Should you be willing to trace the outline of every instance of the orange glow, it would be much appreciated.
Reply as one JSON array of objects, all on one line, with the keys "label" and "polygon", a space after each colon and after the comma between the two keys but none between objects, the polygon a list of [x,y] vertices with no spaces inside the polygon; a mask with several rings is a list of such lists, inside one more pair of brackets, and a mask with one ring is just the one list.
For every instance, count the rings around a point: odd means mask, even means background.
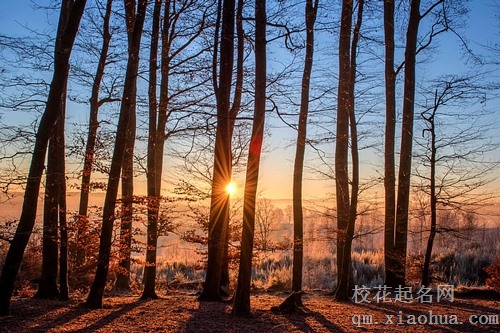
[{"label": "orange glow", "polygon": [[226,193],[230,195],[234,195],[236,193],[237,189],[237,187],[235,183],[231,181],[231,182],[226,185],[225,189]]}]

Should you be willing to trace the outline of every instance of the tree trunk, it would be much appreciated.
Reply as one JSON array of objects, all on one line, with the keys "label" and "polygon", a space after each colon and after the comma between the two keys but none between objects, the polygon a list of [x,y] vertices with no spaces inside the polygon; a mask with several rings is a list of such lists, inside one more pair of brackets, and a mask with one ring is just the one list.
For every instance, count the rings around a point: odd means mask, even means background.
[{"label": "tree trunk", "polygon": [[67,218],[66,191],[66,184],[64,179],[62,188],[60,192],[60,215],[59,219],[60,227],[60,242],[59,265],[59,284],[60,288],[59,299],[60,300],[64,301],[69,299],[69,292],[68,279],[69,275],[68,270],[68,237]]},{"label": "tree trunk", "polygon": [[61,7],[61,16],[68,14],[68,19],[62,34],[58,34],[57,44],[61,47],[56,48],[54,63],[54,72],[45,110],[40,121],[36,136],[34,149],[26,185],[21,215],[17,229],[6,256],[0,279],[0,315],[7,315],[14,286],[23,255],[33,229],[36,217],[37,205],[41,179],[43,173],[45,157],[48,143],[56,124],[60,119],[59,109],[61,100],[64,96],[64,90],[69,70],[69,60],[71,52],[85,6],[87,0],[74,0],[74,2],[64,1]]},{"label": "tree trunk", "polygon": [[435,101],[432,114],[428,117],[424,117],[428,124],[428,131],[431,137],[430,160],[429,158],[430,170],[430,201],[431,219],[430,232],[425,253],[424,262],[422,273],[421,285],[429,287],[432,282],[429,271],[432,254],[433,245],[437,230],[437,207],[436,184],[436,157],[437,151],[436,142],[435,119],[435,115],[439,105],[439,101],[436,90],[435,97]]},{"label": "tree trunk", "polygon": [[[237,5],[236,18],[237,46],[236,75],[235,86],[233,98],[233,103],[229,112],[229,136],[232,140],[236,119],[240,110],[243,85],[244,67],[244,42],[245,36],[243,26],[243,0],[239,0]],[[227,291],[230,283],[229,276],[229,222],[225,231],[224,250],[224,257],[220,283],[222,296],[229,296]],[[223,209],[227,210],[229,215],[230,207],[230,200],[227,200]],[[231,165],[231,170],[230,174],[232,174],[232,162]],[[231,147],[232,147],[232,142],[230,142]],[[232,153],[232,148],[230,149]]]},{"label": "tree trunk", "polygon": [[395,264],[394,249],[396,200],[395,191],[395,139],[396,117],[396,91],[396,75],[394,67],[394,0],[384,0],[384,30],[385,52],[385,82],[386,114],[385,137],[384,168],[385,208],[384,241],[385,277],[385,284],[394,288],[396,287],[395,276]]},{"label": "tree trunk", "polygon": [[[58,204],[60,239],[59,264],[59,300],[69,300],[68,271],[68,239],[67,216],[66,187],[66,175],[65,160],[66,156],[65,151],[65,122],[63,121],[57,124],[57,131],[59,135],[58,142],[58,150],[59,160],[57,164],[58,169],[57,172],[60,179],[59,182],[59,197]],[[66,102],[66,96],[60,101],[63,104],[61,108],[63,112],[62,117],[65,118]]]},{"label": "tree trunk", "polygon": [[302,293],[298,293],[302,290],[303,248],[303,218],[302,191],[303,171],[307,131],[307,122],[309,109],[310,81],[312,69],[314,52],[314,27],[319,0],[315,0],[313,5],[313,0],[307,0],[305,8],[306,34],[306,49],[301,89],[301,95],[297,139],[293,178],[293,207],[294,229],[293,261],[292,284],[292,292],[296,293],[294,304],[301,304],[301,297]]},{"label": "tree trunk", "polygon": [[[162,34],[161,75],[160,97],[159,108],[157,107],[156,96],[156,83],[150,81],[150,117],[148,151],[148,216],[147,239],[146,262],[144,269],[144,288],[142,298],[149,298],[156,299],[157,297],[155,290],[157,242],[158,236],[158,221],[161,192],[161,183],[163,160],[164,139],[167,118],[168,100],[169,64],[169,45],[168,41],[169,37],[170,12],[171,2],[167,0],[165,5],[164,14],[164,22]],[[161,8],[161,2],[156,2],[155,7],[153,21],[153,33],[151,45],[150,63],[151,79],[156,80],[159,28]],[[155,92],[151,91],[155,88]]]},{"label": "tree trunk", "polygon": [[[235,0],[226,0],[222,7],[222,29],[220,53],[220,71],[218,85],[214,71],[214,86],[217,103],[217,125],[215,143],[213,176],[209,222],[207,271],[203,290],[198,300],[220,301],[219,289],[221,282],[221,273],[224,263],[224,243],[228,229],[229,217],[228,203],[229,197],[225,190],[226,185],[231,181],[231,144],[229,111],[233,63]],[[214,57],[214,67],[217,62]],[[219,1],[219,10],[221,5]]]},{"label": "tree trunk", "polygon": [[396,215],[394,252],[395,258],[395,277],[394,281],[396,285],[405,285],[407,244],[408,215],[410,192],[411,163],[412,159],[413,133],[414,108],[415,96],[415,74],[416,54],[418,31],[420,19],[420,0],[412,0],[406,38],[405,61],[403,114],[398,184]]},{"label": "tree trunk", "polygon": [[256,0],[255,7],[255,92],[254,115],[252,133],[249,150],[245,187],[243,214],[243,226],[241,243],[240,262],[238,277],[237,287],[234,300],[233,314],[240,315],[250,315],[250,297],[251,275],[255,221],[256,198],[259,172],[260,156],[261,154],[264,131],[266,96],[266,0]]},{"label": "tree trunk", "polygon": [[123,161],[123,168],[121,177],[122,185],[122,205],[120,231],[120,255],[118,276],[115,285],[115,289],[122,291],[130,291],[130,276],[131,252],[133,216],[134,186],[134,151],[136,131],[136,117],[135,110],[136,106],[134,101],[132,101],[130,116],[126,135],[127,139],[125,146]]},{"label": "tree trunk", "polygon": [[[56,125],[56,129],[53,136],[49,142],[44,200],[42,258],[42,269],[39,286],[38,290],[34,297],[42,299],[57,299],[59,296],[59,291],[57,286],[58,266],[58,228],[60,189],[60,178],[58,172],[58,166],[60,155],[58,151],[60,145],[57,141],[61,139],[59,131],[60,125],[63,120],[62,116]],[[58,111],[61,112],[60,106]]]},{"label": "tree trunk", "polygon": [[353,5],[352,0],[344,0],[342,7],[341,25],[339,43],[339,78],[337,112],[337,120],[335,162],[336,195],[337,207],[337,287],[335,293],[335,300],[347,300],[349,297],[348,286],[350,259],[350,243],[347,238],[347,231],[349,223],[350,206],[349,195],[348,163],[349,119],[349,110],[351,109],[350,88],[351,77],[350,62],[351,24],[352,19]]},{"label": "tree trunk", "polygon": [[[135,104],[137,78],[138,72],[140,43],[142,35],[142,30],[146,12],[147,0],[140,0],[138,4],[137,13],[134,20],[131,42],[129,46],[129,54],[122,103],[118,122],[116,138],[110,170],[103,211],[103,223],[100,237],[100,241],[98,263],[95,277],[85,304],[91,308],[102,308],[102,300],[108,272],[111,249],[111,244],[113,228],[113,223],[115,219],[115,208],[121,171],[123,164],[124,156],[127,140],[127,132],[129,120]],[[126,0],[126,7],[135,9],[135,1],[131,0]]]},{"label": "tree trunk", "polygon": [[98,118],[98,113],[100,104],[99,99],[99,92],[106,64],[111,37],[109,29],[109,24],[113,0],[107,0],[106,10],[103,22],[103,39],[100,56],[92,87],[90,102],[89,129],[86,143],[80,195],[77,231],[77,242],[78,246],[77,255],[77,268],[83,266],[86,257],[85,246],[83,239],[88,230],[88,212],[91,176],[94,159],[96,138],[99,125]]},{"label": "tree trunk", "polygon": [[[115,289],[123,291],[130,291],[130,276],[131,254],[133,210],[133,202],[134,188],[133,184],[134,162],[134,152],[136,132],[136,109],[137,79],[135,74],[130,92],[130,99],[127,104],[129,116],[125,137],[126,141],[124,145],[123,158],[123,162],[121,174],[122,188],[122,206],[120,230],[120,255],[118,277],[115,285]],[[135,0],[131,2],[126,2],[125,8],[129,55],[130,58],[130,52],[134,46],[135,27],[137,19],[135,13]]]},{"label": "tree trunk", "polygon": [[356,79],[357,57],[358,45],[362,23],[364,4],[364,0],[358,0],[358,7],[357,18],[353,33],[353,38],[351,43],[350,68],[350,90],[349,94],[350,102],[349,119],[351,139],[352,172],[351,189],[351,193],[349,219],[347,230],[346,241],[350,244],[343,250],[348,252],[344,254],[344,259],[348,257],[348,263],[344,266],[348,273],[347,290],[349,291],[354,288],[351,260],[351,252],[352,242],[354,238],[355,225],[357,218],[357,211],[359,192],[359,154],[358,145],[357,122],[355,114],[355,89]]},{"label": "tree trunk", "polygon": [[[40,280],[39,288],[34,297],[42,299],[57,299],[68,300],[67,271],[67,233],[62,232],[63,228],[66,228],[66,211],[65,152],[65,137],[64,139],[65,128],[66,92],[60,102],[61,120],[57,122],[55,130],[53,135],[49,142],[44,210],[44,227],[42,253],[42,272]],[[60,227],[61,233],[61,253],[58,258],[58,231]],[[60,270],[60,278],[61,292],[57,289],[58,263],[61,265]],[[63,90],[67,91],[67,84]]]},{"label": "tree trunk", "polygon": [[[159,207],[158,196],[156,190],[156,149],[158,136],[157,133],[157,115],[158,111],[157,94],[157,85],[158,55],[159,43],[160,19],[161,14],[162,1],[155,1],[152,20],[152,30],[149,63],[149,84],[148,88],[149,108],[149,112],[147,160],[147,192],[148,198],[147,203],[148,215],[147,242],[148,246],[153,243],[150,237],[154,237],[151,226],[157,222]],[[146,264],[144,268],[144,274],[143,281],[144,283],[143,298],[157,298],[155,291],[155,282],[156,274],[154,269],[152,270],[148,267],[150,261],[154,261],[156,258],[150,258],[152,251],[146,250]],[[164,20],[168,20],[167,16]]]}]

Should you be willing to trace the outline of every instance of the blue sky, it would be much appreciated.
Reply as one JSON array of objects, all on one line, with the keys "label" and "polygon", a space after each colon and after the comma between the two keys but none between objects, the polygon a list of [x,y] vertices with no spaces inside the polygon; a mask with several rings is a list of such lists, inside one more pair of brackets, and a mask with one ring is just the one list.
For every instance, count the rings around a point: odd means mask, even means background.
[{"label": "blue sky", "polygon": [[[0,2],[0,21],[2,33],[16,34],[17,33],[21,35],[28,33],[24,27],[28,27],[35,30],[46,30],[48,20],[53,21],[50,23],[54,23],[53,19],[57,19],[57,12],[54,12],[48,16],[43,10],[34,10],[33,8],[32,1],[26,0],[4,0]],[[35,3],[46,4],[50,4],[51,1],[38,1]]]},{"label": "blue sky", "polygon": [[[287,198],[291,196],[291,182],[293,166],[293,156],[294,148],[289,146],[295,139],[296,134],[293,130],[282,129],[278,130],[272,130],[271,151],[263,160],[262,165],[261,189],[269,196],[276,198]],[[31,34],[27,28],[37,31],[51,33],[55,32],[58,15],[57,11],[48,12],[33,9],[32,1],[26,0],[1,0],[0,5],[0,33],[4,34],[25,36]],[[471,12],[468,19],[468,27],[466,35],[473,48],[480,49],[482,45],[498,42],[500,29],[495,13],[494,0],[475,0],[471,2]],[[433,74],[442,73],[450,73],[458,71],[464,68],[462,51],[457,45],[456,40],[447,37],[440,40],[440,46],[437,54],[433,56],[434,62],[425,66],[425,71]],[[306,197],[314,197],[318,195],[318,181],[306,181],[305,186]],[[50,5],[55,0],[35,1],[43,5]],[[490,106],[495,107],[499,105],[497,100]],[[88,0],[88,5],[92,4],[93,0]],[[495,117],[498,118],[498,111]]]}]

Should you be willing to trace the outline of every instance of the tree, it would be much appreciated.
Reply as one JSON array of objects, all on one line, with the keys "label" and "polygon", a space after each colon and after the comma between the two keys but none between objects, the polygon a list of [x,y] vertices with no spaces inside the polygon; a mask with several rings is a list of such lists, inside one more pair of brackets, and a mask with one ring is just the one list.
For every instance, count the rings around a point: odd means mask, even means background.
[{"label": "tree", "polygon": [[[134,152],[136,137],[137,112],[136,107],[137,83],[134,83],[135,87],[131,90],[129,109],[129,118],[126,131],[126,140],[123,153],[123,164],[121,174],[122,193],[121,200],[122,206],[120,220],[120,259],[119,264],[120,268],[115,286],[117,290],[130,291],[130,273],[132,230],[134,190]],[[125,8],[128,47],[130,50],[134,41],[135,11],[135,1],[126,3]]]},{"label": "tree", "polygon": [[166,1],[163,14],[163,26],[161,30],[161,54],[159,100],[156,95],[157,85],[159,26],[161,7],[161,2],[155,4],[155,9],[153,15],[153,31],[151,43],[150,63],[148,147],[147,165],[148,213],[147,243],[143,298],[155,298],[156,260],[157,243],[159,235],[158,230],[161,219],[160,209],[163,171],[164,149],[167,140],[177,134],[184,134],[191,135],[201,127],[198,122],[192,120],[198,106],[207,98],[207,94],[200,91],[209,81],[209,76],[199,73],[208,69],[204,57],[209,47],[195,47],[196,43],[203,37],[203,33],[207,29],[209,12],[212,7],[203,5],[197,1],[186,1],[180,5],[174,1]]},{"label": "tree", "polygon": [[350,100],[350,56],[351,25],[353,9],[353,0],[343,0],[342,4],[340,38],[339,39],[339,77],[337,107],[337,125],[336,132],[335,165],[336,199],[337,211],[337,277],[338,281],[335,296],[337,300],[347,299],[347,289],[342,287],[345,283],[347,272],[344,268],[347,267],[346,255],[351,255],[345,251],[347,243],[347,232],[350,211],[349,206],[348,162],[348,139]]},{"label": "tree", "polygon": [[[305,7],[306,37],[306,49],[302,79],[299,116],[293,177],[293,206],[292,206],[294,226],[293,257],[292,290],[293,296],[289,299],[292,303],[290,309],[293,312],[297,306],[302,307],[301,293],[302,289],[303,247],[303,217],[302,194],[302,185],[306,142],[307,138],[307,122],[309,110],[310,90],[310,84],[314,53],[314,28],[318,7],[319,0],[307,0]],[[286,305],[284,301],[279,307],[281,312],[290,312],[285,309]]]},{"label": "tree", "polygon": [[63,31],[59,36],[55,53],[53,77],[45,109],[38,128],[29,172],[25,190],[22,212],[17,229],[6,257],[0,280],[0,315],[7,315],[9,311],[9,306],[14,284],[21,261],[35,222],[38,196],[48,142],[61,115],[60,110],[60,101],[65,95],[64,91],[69,70],[69,59],[82,15],[86,4],[86,0],[66,0],[62,2],[60,18],[68,18]]},{"label": "tree", "polygon": [[243,213],[243,225],[237,287],[235,294],[232,314],[241,315],[250,315],[250,301],[251,269],[252,265],[255,222],[256,198],[259,173],[260,158],[264,133],[264,128],[266,104],[266,0],[256,0],[255,7],[255,95],[253,125],[248,157],[244,196]]},{"label": "tree", "polygon": [[[466,224],[462,232],[466,233],[474,224],[474,215],[467,210],[478,206],[489,200],[492,195],[486,191],[477,192],[489,182],[488,175],[497,167],[499,162],[484,158],[485,154],[494,150],[496,145],[485,139],[485,133],[488,133],[488,126],[481,124],[480,119],[482,112],[476,110],[473,114],[462,113],[458,111],[466,105],[470,105],[474,102],[483,103],[485,94],[482,87],[477,84],[482,78],[452,76],[438,80],[435,85],[434,98],[427,102],[421,116],[425,124],[422,135],[426,140],[419,145],[423,150],[421,154],[417,154],[418,160],[425,169],[417,168],[416,175],[429,185],[423,184],[418,188],[429,196],[430,222],[429,234],[423,263],[421,284],[428,287],[432,281],[430,273],[430,268],[434,241],[437,233],[451,232],[448,226],[438,226],[438,210],[449,207],[466,211],[465,216]],[[442,121],[444,117],[452,119],[452,122]],[[467,124],[462,124],[461,119],[466,119]],[[450,129],[452,123],[455,130]],[[461,231],[454,229],[458,234]]]},{"label": "tree", "polygon": [[385,215],[384,230],[384,249],[385,271],[385,283],[389,286],[395,286],[397,282],[393,281],[395,275],[394,240],[394,226],[396,206],[396,198],[395,191],[396,187],[395,178],[395,143],[396,121],[396,72],[394,68],[395,59],[394,58],[395,47],[394,36],[394,10],[394,0],[384,0],[384,35],[385,57],[384,61],[385,69],[385,137],[384,160]]},{"label": "tree", "polygon": [[[386,135],[384,159],[385,177],[384,183],[385,187],[386,210],[384,240],[384,249],[386,265],[385,270],[386,285],[393,287],[405,284],[408,222],[413,141],[413,131],[415,100],[416,63],[417,55],[428,48],[436,37],[444,32],[451,31],[458,36],[453,25],[452,12],[457,11],[464,13],[459,2],[452,6],[443,0],[426,2],[426,7],[424,11],[420,10],[421,0],[412,0],[410,4],[406,36],[404,61],[395,69],[394,64],[394,1],[386,0],[384,4],[384,35],[386,45],[385,49],[386,105]],[[396,76],[404,67],[402,115],[400,154],[396,197],[394,148],[395,144],[396,108],[395,100]],[[431,17],[435,20],[430,24],[430,28],[420,38],[419,28],[423,18]]]},{"label": "tree", "polygon": [[[56,138],[58,158],[57,167],[57,172],[59,179],[58,183],[59,185],[58,212],[60,248],[59,255],[59,300],[69,300],[68,269],[68,262],[69,242],[67,216],[66,169],[65,138],[64,139],[65,127],[65,122],[60,122],[57,126],[56,130],[58,134],[55,138]],[[65,117],[66,103],[66,96],[61,100],[62,120]]]},{"label": "tree", "polygon": [[[86,228],[88,221],[88,212],[91,178],[94,161],[96,145],[97,133],[99,125],[98,116],[100,106],[107,101],[115,101],[111,97],[99,98],[100,89],[106,66],[108,57],[108,52],[111,39],[111,35],[109,27],[113,0],[107,0],[105,12],[103,19],[102,38],[102,42],[99,59],[91,90],[90,105],[89,122],[88,131],[85,149],[84,160],[80,192],[80,199],[78,213],[79,224],[77,234],[77,242],[80,243],[79,239]],[[81,248],[77,254],[77,262],[80,266],[84,263],[86,255]]]},{"label": "tree", "polygon": [[103,211],[103,221],[100,238],[98,263],[95,277],[85,304],[88,308],[98,308],[102,307],[102,298],[106,282],[109,266],[113,225],[115,218],[114,214],[119,183],[124,157],[124,152],[127,140],[128,124],[135,105],[137,80],[139,61],[139,52],[143,26],[146,14],[147,0],[139,0],[136,12],[135,10],[135,0],[126,0],[125,7],[127,11],[134,11],[136,15],[126,15],[127,19],[134,21],[126,24],[133,25],[132,40],[129,45],[127,69],[125,79],[125,83],[117,128],[116,138],[110,170]]},{"label": "tree", "polygon": [[[338,231],[337,244],[337,286],[334,297],[338,300],[347,300],[349,296],[349,284],[352,279],[351,256],[351,251],[356,221],[359,189],[359,168],[357,122],[355,115],[355,99],[354,92],[356,77],[356,56],[363,14],[364,1],[360,0],[358,4],[358,13],[351,42],[351,24],[353,12],[352,0],[343,2],[342,10],[341,29],[339,41],[339,78],[337,112],[337,129],[335,159],[336,192],[337,204],[337,227]],[[348,165],[349,133],[350,133],[352,164],[352,175],[351,186],[349,187]]]},{"label": "tree", "polygon": [[[217,121],[214,156],[211,200],[209,222],[207,270],[204,287],[202,293],[199,297],[200,300],[220,300],[219,288],[221,283],[221,274],[224,263],[225,242],[227,238],[229,215],[228,205],[229,197],[225,190],[226,185],[231,181],[231,159],[230,102],[232,73],[233,69],[235,1],[231,0],[223,1],[219,0],[218,7],[218,16],[222,10],[222,17],[220,55],[220,67],[218,79],[215,71],[217,62],[217,48],[214,53],[214,87],[217,104]],[[218,34],[220,20],[217,18],[216,31],[216,39]]]},{"label": "tree", "polygon": [[[357,68],[357,61],[358,45],[361,34],[360,32],[364,13],[364,0],[358,0],[357,17],[353,32],[353,37],[351,42],[350,57],[350,69],[349,96],[350,100],[349,104],[349,123],[350,145],[352,164],[351,189],[351,194],[349,206],[349,220],[346,232],[346,239],[347,245],[344,249],[342,262],[344,265],[344,270],[347,270],[347,279],[344,279],[344,287],[339,283],[338,287],[344,288],[351,291],[353,287],[353,281],[350,255],[354,236],[356,222],[358,215],[358,205],[360,189],[360,163],[359,158],[358,135],[355,101],[355,91]],[[346,263],[343,262],[346,259]]]},{"label": "tree", "polygon": [[413,0],[411,2],[408,26],[406,36],[405,58],[403,112],[402,129],[398,180],[396,213],[394,239],[394,265],[395,263],[394,281],[395,285],[405,285],[407,241],[408,223],[408,215],[410,192],[410,182],[413,139],[414,105],[415,97],[415,72],[418,32],[419,24],[421,19],[420,8],[420,0]]},{"label": "tree", "polygon": [[[231,176],[233,173],[233,167],[238,164],[238,162],[244,153],[243,153],[242,145],[238,143],[235,148],[232,141],[235,136],[235,129],[237,117],[240,112],[242,102],[244,71],[244,61],[245,57],[244,50],[246,36],[243,27],[243,9],[244,1],[240,0],[237,2],[236,19],[237,50],[235,87],[233,95],[233,103],[229,112],[230,125],[229,123],[231,159]],[[228,222],[226,226],[227,230],[225,233],[226,239],[224,242],[224,252],[223,267],[220,284],[222,293],[227,294],[224,290],[228,288],[230,283],[229,278],[229,247],[230,227]],[[231,209],[229,200],[226,200],[224,209],[230,211]],[[243,131],[238,131],[236,135],[237,140],[241,134]]]},{"label": "tree", "polygon": [[271,232],[276,231],[276,223],[279,222],[279,218],[282,213],[281,209],[275,207],[272,203],[270,199],[258,199],[256,205],[256,211],[255,215],[256,223],[256,232],[258,248],[264,252],[270,251],[273,247],[271,241]]},{"label": "tree", "polygon": [[[47,162],[46,181],[44,197],[43,235],[42,250],[42,270],[38,290],[34,297],[42,299],[55,299],[59,298],[60,294],[57,286],[59,245],[59,224],[61,224],[61,231],[65,221],[59,221],[60,217],[66,217],[61,214],[65,206],[65,202],[66,198],[62,196],[63,188],[63,184],[65,187],[65,168],[64,164],[65,156],[64,134],[65,112],[65,104],[63,98],[59,105],[60,119],[56,125],[53,135],[49,141]],[[63,23],[66,19],[60,20]]]}]

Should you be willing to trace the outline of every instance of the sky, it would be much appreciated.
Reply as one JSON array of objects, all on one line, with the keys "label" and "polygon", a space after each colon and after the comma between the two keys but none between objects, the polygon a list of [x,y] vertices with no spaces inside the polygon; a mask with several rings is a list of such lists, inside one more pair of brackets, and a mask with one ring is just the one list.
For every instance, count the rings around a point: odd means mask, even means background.
[{"label": "sky", "polygon": [[[259,189],[263,196],[278,199],[286,199],[291,198],[294,151],[293,143],[296,139],[296,132],[281,125],[274,119],[269,122],[272,126],[269,131],[271,135],[268,147],[268,151],[263,158],[261,165],[261,173]],[[52,12],[48,14],[42,10],[34,10],[30,0],[2,0],[0,4],[0,33],[12,35],[29,35],[28,29],[47,32],[55,30],[55,26],[48,26],[47,21],[53,24],[57,22],[58,12]],[[498,42],[500,29],[492,4],[496,1],[490,0],[473,0],[471,4],[471,12],[468,19],[467,37],[474,48],[491,43]],[[462,51],[456,45],[456,40],[447,37],[441,40],[441,46],[433,57],[434,61],[425,67],[425,71],[435,74],[440,73],[451,73],[464,68]],[[304,197],[312,199],[323,198],[334,192],[334,182],[320,179],[314,174],[307,174],[304,184]],[[383,157],[371,154],[364,157],[363,161],[372,168],[373,164],[381,163]],[[314,153],[310,149],[305,158],[314,159]],[[242,194],[243,179],[236,179]],[[54,1],[36,1],[41,4],[46,4]],[[492,106],[494,108],[500,104],[497,99]],[[367,172],[374,172],[366,167]],[[333,153],[333,144],[330,151]],[[498,119],[498,111],[495,115]],[[500,187],[500,183],[494,183]]]}]

